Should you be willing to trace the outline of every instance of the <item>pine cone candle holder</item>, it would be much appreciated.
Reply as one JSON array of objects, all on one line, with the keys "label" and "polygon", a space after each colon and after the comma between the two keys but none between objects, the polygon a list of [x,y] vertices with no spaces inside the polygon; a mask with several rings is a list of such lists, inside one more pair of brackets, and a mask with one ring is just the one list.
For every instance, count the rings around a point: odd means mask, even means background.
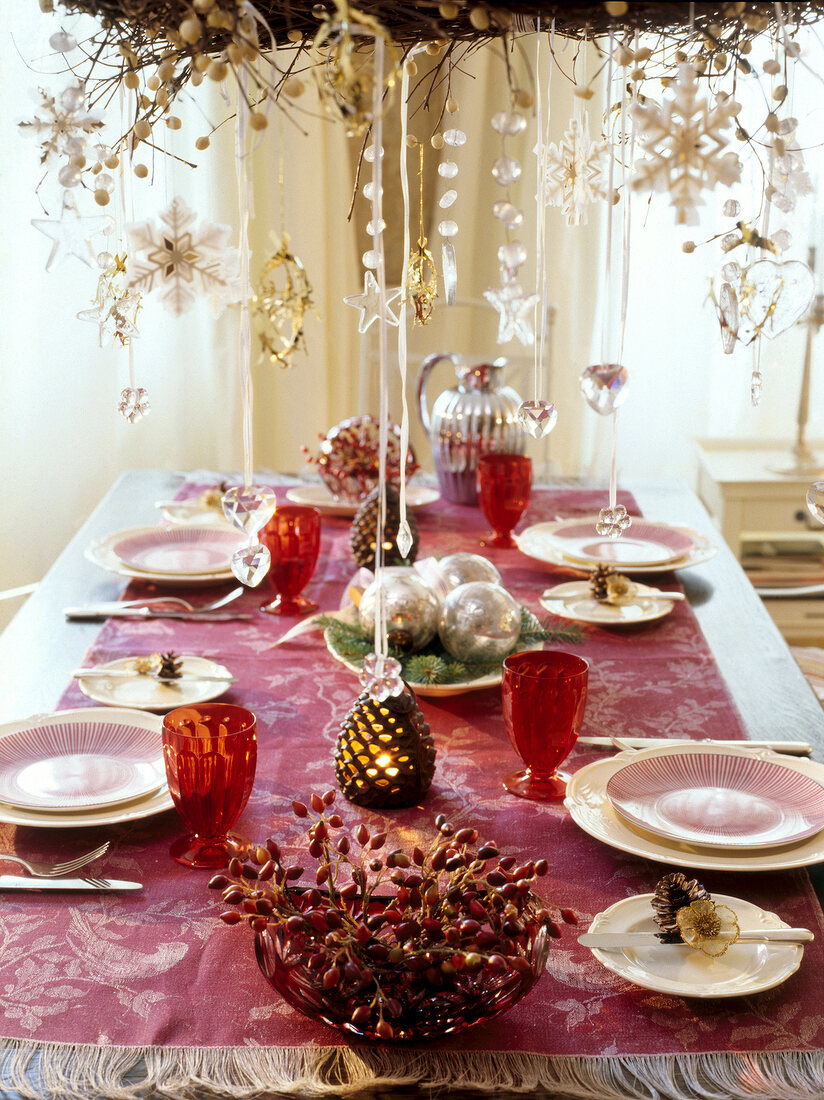
[{"label": "pine cone candle holder", "polygon": [[416,804],[426,795],[434,776],[436,752],[429,726],[417,705],[414,693],[408,688],[404,693],[376,702],[367,691],[361,693],[341,726],[335,753],[336,776],[345,797],[353,803],[372,808],[395,808]]},{"label": "pine cone candle holder", "polygon": [[663,943],[682,943],[683,939],[676,917],[679,910],[698,900],[709,900],[710,896],[704,887],[694,879],[688,880],[680,871],[665,876],[657,883],[652,901],[655,922],[661,930],[657,935]]},{"label": "pine cone candle holder", "polygon": [[456,829],[440,814],[436,820],[438,835],[428,849],[387,850],[387,835],[362,823],[349,834],[340,816],[330,811],[336,791],[292,804],[294,814],[308,824],[306,839],[309,855],[318,862],[311,886],[297,885],[305,870],[285,857],[275,839],[252,849],[247,863],[233,858],[226,873],[215,876],[209,883],[232,908],[219,915],[228,926],[248,922],[254,933],[257,962],[269,983],[299,1012],[366,1039],[415,1041],[442,1038],[498,1016],[526,994],[545,971],[549,939],[561,935],[560,921],[577,924],[575,912],[548,903],[532,891],[537,880],[548,872],[547,861],[500,857],[495,844],[481,842],[474,827]]},{"label": "pine cone candle holder", "polygon": [[[350,539],[351,550],[356,565],[374,570],[377,546],[377,519],[379,490],[375,489],[368,496],[355,515],[351,528]],[[419,529],[414,515],[407,510],[407,520],[413,540],[408,556],[404,558],[397,546],[397,538],[400,519],[399,492],[395,486],[386,485],[386,509],[383,545],[385,566],[411,564],[416,559],[419,545]]]},{"label": "pine cone candle holder", "polygon": [[590,573],[589,580],[590,591],[594,599],[601,601],[605,601],[609,595],[607,582],[608,578],[615,574],[615,570],[613,566],[603,564],[598,566]]}]

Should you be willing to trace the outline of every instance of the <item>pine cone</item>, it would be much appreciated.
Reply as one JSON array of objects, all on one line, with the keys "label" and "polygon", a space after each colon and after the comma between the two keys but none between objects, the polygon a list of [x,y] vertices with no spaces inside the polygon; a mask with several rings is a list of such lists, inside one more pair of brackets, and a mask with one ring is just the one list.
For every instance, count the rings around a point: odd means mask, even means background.
[{"label": "pine cone", "polygon": [[694,879],[688,880],[680,871],[665,876],[657,883],[652,901],[655,922],[662,931],[657,934],[662,943],[679,943],[683,941],[676,919],[677,911],[697,900],[707,900],[711,897],[704,887]]},{"label": "pine cone", "polygon": [[590,573],[589,582],[590,590],[593,597],[597,600],[602,601],[606,599],[608,594],[607,583],[607,578],[615,574],[615,568],[609,565],[599,565]]},{"label": "pine cone", "polygon": [[157,673],[158,678],[169,680],[180,678],[183,661],[173,650],[160,655],[160,667]]},{"label": "pine cone", "polygon": [[[351,528],[350,542],[353,558],[358,566],[374,569],[375,565],[378,496],[379,490],[375,489],[368,496],[355,515]],[[413,562],[417,555],[419,540],[418,526],[413,514],[407,510],[407,519],[413,539],[412,547],[406,559],[400,552],[396,542],[399,523],[399,490],[390,484],[386,486],[386,510],[383,545],[385,565],[400,565]]]}]

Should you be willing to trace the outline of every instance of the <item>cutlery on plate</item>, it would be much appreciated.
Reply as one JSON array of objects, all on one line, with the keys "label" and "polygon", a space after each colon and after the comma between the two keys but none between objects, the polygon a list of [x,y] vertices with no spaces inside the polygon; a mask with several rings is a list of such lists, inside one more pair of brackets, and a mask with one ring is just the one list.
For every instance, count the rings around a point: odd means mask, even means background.
[{"label": "cutlery on plate", "polygon": [[[654,932],[590,932],[578,936],[578,943],[587,947],[596,947],[604,949],[630,947],[691,947],[685,943],[664,944]],[[804,928],[777,928],[775,929],[762,929],[740,930],[736,942],[798,944],[812,942],[815,938],[813,932]]]},{"label": "cutlery on plate", "polygon": [[43,891],[47,890],[89,892],[128,891],[140,890],[144,887],[142,883],[124,880],[91,877],[73,878],[34,878],[6,875],[0,875],[0,890],[26,890]]},{"label": "cutlery on plate", "polygon": [[205,612],[198,611],[188,612],[183,610],[157,611],[145,607],[133,608],[125,608],[119,611],[101,611],[94,607],[90,608],[64,608],[64,616],[70,620],[98,620],[104,618],[145,619],[143,620],[166,619],[207,622],[238,620],[253,620],[254,614],[229,611]]},{"label": "cutlery on plate", "polygon": [[108,841],[98,847],[84,854],[69,860],[53,864],[41,861],[27,860],[15,854],[7,853],[0,853],[0,862],[9,861],[17,863],[29,871],[31,875],[42,878],[57,877],[66,875],[83,867],[104,855],[110,846],[110,842]]},{"label": "cutlery on plate", "polygon": [[80,679],[93,678],[150,679],[162,684],[170,686],[181,681],[197,682],[210,681],[225,683],[236,683],[236,678],[230,675],[222,674],[207,674],[181,673],[171,677],[163,677],[157,672],[141,673],[135,670],[123,669],[81,668],[73,671],[72,677]]},{"label": "cutlery on plate", "polygon": [[632,750],[673,746],[709,745],[723,747],[736,747],[750,749],[766,749],[790,755],[811,755],[812,745],[802,742],[713,740],[667,739],[636,737],[578,736],[577,745],[601,748],[620,749],[628,748]]}]

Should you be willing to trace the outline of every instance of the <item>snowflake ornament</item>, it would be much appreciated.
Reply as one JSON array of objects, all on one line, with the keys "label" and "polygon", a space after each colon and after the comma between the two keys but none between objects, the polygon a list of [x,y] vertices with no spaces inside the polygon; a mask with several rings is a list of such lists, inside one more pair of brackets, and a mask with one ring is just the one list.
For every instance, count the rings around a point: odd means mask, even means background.
[{"label": "snowflake ornament", "polygon": [[705,97],[700,95],[695,72],[689,63],[681,63],[677,78],[670,87],[671,96],[660,105],[649,101],[634,106],[632,112],[638,136],[646,157],[637,162],[633,185],[635,189],[668,192],[676,210],[678,224],[697,224],[696,207],[703,205],[701,191],[713,189],[719,184],[728,186],[740,179],[741,165],[735,152],[723,152],[727,144],[726,130],[733,122],[738,108],[731,98],[717,100],[713,107]]},{"label": "snowflake ornament", "polygon": [[127,226],[132,253],[146,253],[129,264],[126,283],[130,289],[149,294],[156,286],[162,291],[160,300],[169,313],[177,317],[188,311],[194,303],[198,294],[211,296],[214,308],[239,299],[239,262],[237,250],[227,245],[231,235],[231,227],[201,222],[198,231],[192,229],[197,217],[180,197],[175,197],[167,209],[159,215],[160,226],[151,220]]},{"label": "snowflake ornament", "polygon": [[767,198],[775,207],[784,213],[791,213],[795,208],[797,199],[813,192],[812,184],[805,166],[805,159],[796,137],[797,120],[792,117],[780,121],[778,133],[774,135],[768,172]]},{"label": "snowflake ornament", "polygon": [[544,166],[546,203],[553,206],[562,206],[568,225],[575,226],[586,222],[586,208],[588,204],[607,199],[608,182],[604,169],[604,159],[607,151],[606,142],[594,142],[590,140],[587,117],[582,122],[577,119],[571,119],[561,142],[547,146],[539,145],[536,150]]},{"label": "snowflake ornament", "polygon": [[86,110],[84,86],[79,83],[67,87],[58,98],[43,89],[39,89],[41,101],[32,120],[23,121],[19,125],[22,130],[35,134],[40,141],[41,164],[46,165],[53,163],[58,156],[82,157],[85,149],[86,137],[103,126],[103,121],[95,114]]}]

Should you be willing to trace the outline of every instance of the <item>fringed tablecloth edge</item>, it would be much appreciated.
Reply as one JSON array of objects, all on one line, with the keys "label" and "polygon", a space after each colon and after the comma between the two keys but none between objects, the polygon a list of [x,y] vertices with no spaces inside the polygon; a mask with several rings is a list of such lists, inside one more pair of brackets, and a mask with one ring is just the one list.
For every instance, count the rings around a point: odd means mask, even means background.
[{"label": "fringed tablecloth edge", "polygon": [[101,1046],[0,1040],[0,1097],[20,1096],[30,1100],[140,1100],[159,1094],[166,1100],[194,1100],[213,1092],[229,1098],[263,1097],[267,1094],[313,1096],[354,1093],[364,1089],[422,1085],[428,1088],[479,1090],[492,1094],[545,1090],[555,1097],[579,1100],[726,1100],[731,1094],[773,1100],[822,1100],[824,1096],[824,1051],[720,1052],[703,1054],[629,1055],[551,1057],[526,1053],[342,1047],[150,1048]]}]

